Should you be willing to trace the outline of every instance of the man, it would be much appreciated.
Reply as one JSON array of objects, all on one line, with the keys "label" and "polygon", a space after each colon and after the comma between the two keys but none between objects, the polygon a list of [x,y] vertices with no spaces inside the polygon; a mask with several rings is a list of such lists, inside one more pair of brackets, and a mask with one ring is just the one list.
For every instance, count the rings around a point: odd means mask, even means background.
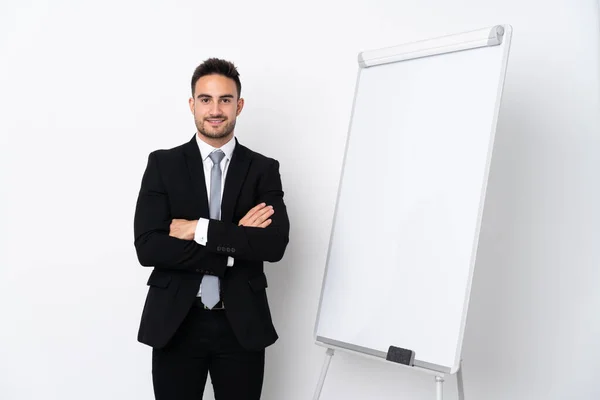
[{"label": "man", "polygon": [[143,176],[135,213],[134,228],[136,251],[140,264],[154,268],[148,280],[149,289],[141,319],[138,340],[152,347],[152,366],[154,393],[157,400],[201,400],[207,377],[210,373],[216,400],[260,400],[263,380],[265,348],[275,342],[278,337],[272,323],[266,294],[267,282],[263,269],[263,261],[276,262],[282,258],[288,243],[289,224],[277,161],[254,152],[241,145],[234,136],[235,120],[244,107],[238,71],[231,62],[213,58],[207,60],[196,68],[191,81],[192,96],[188,101],[198,131],[189,142],[168,150],[158,150],[151,153]]}]

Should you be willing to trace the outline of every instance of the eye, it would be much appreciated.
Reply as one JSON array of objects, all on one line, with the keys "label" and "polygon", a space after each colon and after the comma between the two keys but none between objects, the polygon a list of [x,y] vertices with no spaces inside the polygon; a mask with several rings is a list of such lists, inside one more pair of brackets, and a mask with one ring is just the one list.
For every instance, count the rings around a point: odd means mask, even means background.
[{"label": "eye", "polygon": [[210,100],[211,99],[206,98],[202,98],[200,99],[201,103],[206,104],[208,104]]},{"label": "eye", "polygon": [[221,100],[225,103],[229,103],[232,101],[230,100],[232,99],[226,98]]}]

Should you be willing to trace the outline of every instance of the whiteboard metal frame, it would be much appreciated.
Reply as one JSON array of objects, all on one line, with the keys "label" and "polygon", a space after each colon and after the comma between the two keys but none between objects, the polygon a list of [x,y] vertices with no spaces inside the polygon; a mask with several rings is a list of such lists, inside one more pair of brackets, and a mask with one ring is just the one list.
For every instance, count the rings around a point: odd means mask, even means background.
[{"label": "whiteboard metal frame", "polygon": [[429,39],[381,49],[366,51],[359,54],[358,61],[360,67],[365,68],[389,63],[449,53],[466,50],[470,50],[483,47],[494,46],[502,44],[506,31],[507,27],[500,25],[489,28],[485,28],[463,33],[445,36],[439,38]]},{"label": "whiteboard metal frame", "polygon": [[314,328],[313,337],[317,345],[381,359],[385,360],[387,354],[381,351],[366,348],[317,335],[323,299],[328,273],[329,261],[337,217],[338,208],[345,168],[361,75],[362,70],[373,66],[444,54],[490,46],[496,46],[506,42],[503,55],[503,63],[499,79],[496,101],[492,123],[492,129],[480,200],[468,281],[464,309],[459,336],[457,358],[454,368],[429,363],[419,360],[416,354],[413,368],[437,374],[453,374],[460,370],[462,347],[474,268],[489,174],[500,106],[503,91],[512,34],[512,26],[504,24],[453,35],[419,41],[398,46],[362,52],[358,55],[358,70],[342,165],[342,169],[338,183],[338,187],[325,267]]}]

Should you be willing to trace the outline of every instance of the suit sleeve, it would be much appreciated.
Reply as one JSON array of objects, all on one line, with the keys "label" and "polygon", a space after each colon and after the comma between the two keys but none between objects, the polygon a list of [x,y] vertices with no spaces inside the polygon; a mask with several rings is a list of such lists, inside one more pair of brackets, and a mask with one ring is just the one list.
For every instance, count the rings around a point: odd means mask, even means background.
[{"label": "suit sleeve", "polygon": [[259,196],[257,204],[264,202],[274,207],[274,213],[272,217],[272,222],[267,228],[246,227],[231,223],[214,220],[210,220],[206,248],[216,254],[229,255],[238,260],[247,260],[277,262],[282,259],[289,241],[289,233],[290,225],[287,213],[279,170],[279,163],[274,160],[262,176],[258,184],[258,190]]},{"label": "suit sleeve", "polygon": [[162,180],[156,151],[149,155],[145,172],[144,172],[135,210],[134,223],[134,243],[138,259],[141,265],[199,272],[224,277],[228,257],[209,251],[194,241],[183,240],[169,236],[171,218],[168,195]]}]

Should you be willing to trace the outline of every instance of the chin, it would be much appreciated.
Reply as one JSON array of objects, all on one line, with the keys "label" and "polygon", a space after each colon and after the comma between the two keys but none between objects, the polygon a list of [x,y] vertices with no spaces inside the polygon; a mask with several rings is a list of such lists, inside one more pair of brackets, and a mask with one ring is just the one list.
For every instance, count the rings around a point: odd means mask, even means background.
[{"label": "chin", "polygon": [[205,130],[204,131],[200,131],[200,132],[202,135],[212,139],[222,139],[227,137],[231,134],[230,133],[224,132],[212,132]]}]

